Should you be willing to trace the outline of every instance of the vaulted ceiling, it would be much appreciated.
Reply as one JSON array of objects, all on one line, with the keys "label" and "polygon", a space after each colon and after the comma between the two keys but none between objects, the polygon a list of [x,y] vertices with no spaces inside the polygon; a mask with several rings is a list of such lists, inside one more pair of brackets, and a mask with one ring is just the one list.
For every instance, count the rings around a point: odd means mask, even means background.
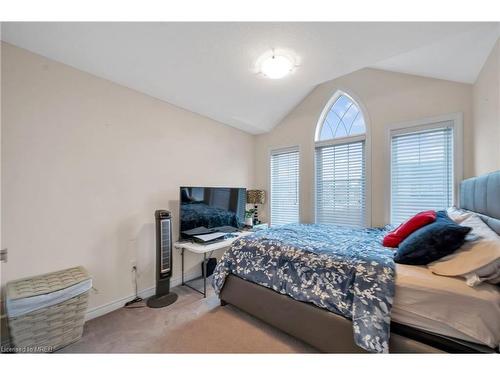
[{"label": "vaulted ceiling", "polygon": [[[254,134],[269,131],[284,117],[318,84],[366,67],[371,67],[469,83],[473,83],[499,35],[498,23],[234,23],[27,23],[3,23],[1,36],[4,41],[160,99],[194,112]],[[270,80],[258,73],[255,64],[259,57],[273,48],[288,50],[297,57],[298,66],[292,74],[281,80]]]}]

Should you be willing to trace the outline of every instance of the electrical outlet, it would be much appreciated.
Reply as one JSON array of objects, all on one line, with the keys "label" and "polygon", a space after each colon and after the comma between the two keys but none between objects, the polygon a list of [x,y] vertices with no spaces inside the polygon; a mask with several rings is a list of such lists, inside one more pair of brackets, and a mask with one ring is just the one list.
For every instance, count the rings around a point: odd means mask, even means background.
[{"label": "electrical outlet", "polygon": [[7,262],[7,257],[8,249],[6,248],[1,250],[0,251],[0,262]]},{"label": "electrical outlet", "polygon": [[135,259],[131,259],[133,260],[130,260],[130,268],[132,271],[137,270],[137,263]]}]

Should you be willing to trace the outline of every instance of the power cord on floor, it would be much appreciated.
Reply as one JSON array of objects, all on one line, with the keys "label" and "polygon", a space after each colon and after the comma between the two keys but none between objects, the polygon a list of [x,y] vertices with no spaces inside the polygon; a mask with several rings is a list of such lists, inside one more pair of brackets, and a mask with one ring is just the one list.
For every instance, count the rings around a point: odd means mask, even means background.
[{"label": "power cord on floor", "polygon": [[142,298],[138,296],[138,291],[137,272],[137,267],[134,265],[132,269],[134,273],[135,289],[135,298],[130,301],[126,302],[124,306],[126,308],[142,308],[146,307],[146,305],[142,305],[132,306],[135,304],[140,302],[144,302]]}]

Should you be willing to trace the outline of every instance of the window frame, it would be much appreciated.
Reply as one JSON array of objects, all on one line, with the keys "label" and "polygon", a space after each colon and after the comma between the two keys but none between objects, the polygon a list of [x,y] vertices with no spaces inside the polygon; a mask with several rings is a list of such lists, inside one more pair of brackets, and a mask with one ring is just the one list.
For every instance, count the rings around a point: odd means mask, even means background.
[{"label": "window frame", "polygon": [[[313,150],[313,195],[314,217],[314,223],[317,223],[317,172],[316,149],[321,147],[338,145],[364,141],[365,167],[365,227],[371,227],[372,223],[372,202],[371,198],[372,194],[371,175],[372,156],[371,143],[371,125],[367,110],[363,104],[357,96],[341,88],[337,88],[324,107],[319,117],[315,128]],[[363,117],[365,125],[365,133],[356,135],[334,138],[327,140],[319,141],[322,127],[325,120],[332,107],[342,94],[346,96],[357,105]]]},{"label": "window frame", "polygon": [[386,180],[387,186],[385,198],[386,203],[385,212],[385,223],[391,223],[392,199],[392,139],[393,135],[402,135],[417,132],[442,128],[442,122],[452,122],[453,134],[452,156],[453,162],[452,205],[459,205],[459,185],[463,178],[464,159],[463,158],[463,112],[458,112],[449,114],[400,123],[391,124],[386,127],[386,144],[384,148],[386,151],[385,165],[388,166],[389,173],[387,175]]},{"label": "window frame", "polygon": [[267,191],[269,192],[269,196],[267,208],[267,214],[268,222],[269,226],[272,226],[272,188],[272,160],[273,155],[286,153],[291,152],[298,152],[298,212],[299,224],[301,221],[302,203],[301,192],[301,149],[299,145],[294,145],[292,146],[288,146],[273,148],[268,149],[268,182]]}]

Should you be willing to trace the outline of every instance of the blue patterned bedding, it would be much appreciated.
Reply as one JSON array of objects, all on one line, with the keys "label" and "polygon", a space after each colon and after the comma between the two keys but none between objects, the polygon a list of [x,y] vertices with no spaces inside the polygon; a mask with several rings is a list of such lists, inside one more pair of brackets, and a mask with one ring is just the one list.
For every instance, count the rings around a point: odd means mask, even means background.
[{"label": "blue patterned bedding", "polygon": [[220,293],[226,277],[231,273],[245,279],[287,295],[297,300],[311,303],[352,320],[355,343],[370,352],[388,352],[390,329],[390,314],[394,293],[395,268],[392,250],[381,246],[381,240],[387,230],[380,228],[358,229],[312,224],[292,224],[257,232],[235,241],[230,249],[223,256],[214,273],[213,283],[216,293]]}]

